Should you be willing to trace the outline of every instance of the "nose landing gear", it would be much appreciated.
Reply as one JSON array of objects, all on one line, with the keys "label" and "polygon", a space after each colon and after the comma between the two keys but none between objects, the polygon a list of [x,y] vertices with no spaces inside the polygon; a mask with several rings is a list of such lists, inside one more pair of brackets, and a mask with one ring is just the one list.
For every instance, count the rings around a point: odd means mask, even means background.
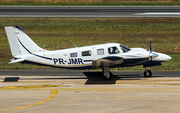
[{"label": "nose landing gear", "polygon": [[151,77],[152,76],[152,72],[150,70],[146,70],[146,68],[144,72],[144,77]]}]

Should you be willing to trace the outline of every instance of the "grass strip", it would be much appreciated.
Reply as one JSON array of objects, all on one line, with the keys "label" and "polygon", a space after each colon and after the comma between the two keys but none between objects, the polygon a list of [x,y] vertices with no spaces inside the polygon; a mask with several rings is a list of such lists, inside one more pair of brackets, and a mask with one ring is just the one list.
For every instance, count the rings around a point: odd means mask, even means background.
[{"label": "grass strip", "polygon": [[75,4],[77,3],[72,4],[66,3],[0,3],[0,6],[180,6],[180,3],[119,3],[121,4],[114,3],[110,3],[104,4],[106,3],[101,4],[97,3],[90,3],[92,4],[83,3]]},{"label": "grass strip", "polygon": [[180,1],[178,0],[0,0],[0,5],[19,5],[36,6],[163,6],[170,6],[175,5],[173,6],[178,6],[180,5]]}]

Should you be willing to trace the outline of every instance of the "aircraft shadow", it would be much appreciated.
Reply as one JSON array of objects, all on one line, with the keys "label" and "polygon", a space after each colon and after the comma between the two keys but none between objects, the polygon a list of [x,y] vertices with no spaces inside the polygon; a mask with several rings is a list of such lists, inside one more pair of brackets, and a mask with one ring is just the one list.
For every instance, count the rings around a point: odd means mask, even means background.
[{"label": "aircraft shadow", "polygon": [[115,84],[117,79],[119,79],[115,77],[117,76],[112,75],[112,79],[110,80],[105,80],[103,76],[102,72],[83,72],[83,73],[87,78],[88,79],[85,84],[85,85],[98,84]]},{"label": "aircraft shadow", "polygon": [[4,81],[2,82],[18,82],[18,81],[20,77],[5,77]]},{"label": "aircraft shadow", "polygon": [[[47,77],[41,78],[21,78],[22,81],[23,80],[50,80],[71,79],[75,79],[73,80],[79,79],[83,79],[88,80],[83,84],[88,85],[96,85],[111,84],[115,84],[117,80],[142,80],[140,79],[145,78],[142,74],[138,73],[134,72],[136,73],[129,73],[115,72],[111,73],[112,77],[111,80],[105,80],[103,76],[102,72],[82,72],[82,74],[76,76],[68,77],[64,77],[48,78],[50,77],[46,78]],[[18,82],[18,81],[20,78],[21,77],[6,77],[4,80],[4,82]],[[163,76],[152,76],[155,77],[165,77]],[[80,76],[82,77],[79,77]]]},{"label": "aircraft shadow", "polygon": [[115,75],[112,73],[111,72],[112,77],[111,80],[105,80],[103,76],[102,72],[83,72],[85,76],[86,76],[88,80],[86,81],[85,85],[89,85],[100,84],[115,84],[117,80],[122,80],[120,79],[125,80],[140,80],[141,78],[145,78],[137,74],[129,75]]}]

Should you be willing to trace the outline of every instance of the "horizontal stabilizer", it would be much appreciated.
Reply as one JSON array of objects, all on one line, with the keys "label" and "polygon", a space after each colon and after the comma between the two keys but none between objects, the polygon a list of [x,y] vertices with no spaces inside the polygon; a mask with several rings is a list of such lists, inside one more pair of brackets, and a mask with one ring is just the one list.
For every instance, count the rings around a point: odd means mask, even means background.
[{"label": "horizontal stabilizer", "polygon": [[10,63],[9,61],[9,64],[15,63],[19,63],[24,61],[26,59],[12,59]]}]

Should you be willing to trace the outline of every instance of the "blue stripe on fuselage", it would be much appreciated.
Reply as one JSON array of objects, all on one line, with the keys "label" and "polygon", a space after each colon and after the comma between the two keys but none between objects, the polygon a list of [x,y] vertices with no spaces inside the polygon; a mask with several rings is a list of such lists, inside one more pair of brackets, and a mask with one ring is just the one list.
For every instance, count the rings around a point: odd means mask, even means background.
[{"label": "blue stripe on fuselage", "polygon": [[87,66],[73,67],[68,67],[58,66],[52,65],[48,64],[50,65],[47,64],[39,63],[31,61],[26,60],[20,63],[22,63],[32,64],[37,65],[47,66],[54,67],[62,68],[71,69],[92,69],[92,66],[91,65]]},{"label": "blue stripe on fuselage", "polygon": [[31,54],[38,57],[50,60],[52,60],[52,58],[50,58],[38,55],[32,53],[23,45],[19,39],[20,38],[17,38],[19,42],[26,51],[27,51]]}]

